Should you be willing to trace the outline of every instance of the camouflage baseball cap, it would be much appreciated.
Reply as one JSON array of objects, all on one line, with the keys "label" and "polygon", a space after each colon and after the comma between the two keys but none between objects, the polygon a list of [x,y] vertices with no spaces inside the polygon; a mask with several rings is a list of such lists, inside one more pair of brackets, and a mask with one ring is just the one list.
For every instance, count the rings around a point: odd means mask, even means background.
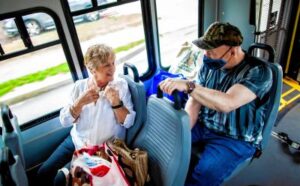
[{"label": "camouflage baseball cap", "polygon": [[228,23],[214,22],[216,23],[211,24],[203,36],[193,42],[196,46],[202,49],[206,50],[210,50],[218,47],[222,45],[234,46],[238,46],[242,45],[243,37],[240,31],[237,27],[232,25]]}]

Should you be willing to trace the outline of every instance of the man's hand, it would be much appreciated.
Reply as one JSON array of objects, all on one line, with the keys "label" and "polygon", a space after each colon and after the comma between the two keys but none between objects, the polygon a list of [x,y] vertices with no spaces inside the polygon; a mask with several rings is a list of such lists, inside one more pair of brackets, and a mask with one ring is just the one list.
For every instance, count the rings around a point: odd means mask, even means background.
[{"label": "man's hand", "polygon": [[187,80],[178,79],[174,79],[168,78],[167,79],[161,82],[160,83],[159,85],[162,91],[170,95],[172,94],[174,90],[177,90],[181,92],[186,91],[187,91]]}]

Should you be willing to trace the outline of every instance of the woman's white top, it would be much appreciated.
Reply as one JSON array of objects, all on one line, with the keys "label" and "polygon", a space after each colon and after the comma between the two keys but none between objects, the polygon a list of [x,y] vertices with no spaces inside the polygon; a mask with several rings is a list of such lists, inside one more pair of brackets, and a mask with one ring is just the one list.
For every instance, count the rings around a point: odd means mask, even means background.
[{"label": "woman's white top", "polygon": [[124,122],[121,126],[117,121],[110,103],[103,94],[103,91],[99,93],[100,96],[96,103],[91,103],[84,106],[77,121],[73,123],[75,119],[72,116],[70,112],[70,108],[78,97],[82,95],[88,88],[88,79],[85,79],[76,81],[73,89],[71,94],[71,98],[68,105],[65,106],[60,112],[60,120],[61,124],[65,127],[72,126],[71,133],[72,139],[76,149],[82,148],[84,146],[101,144],[107,140],[112,137],[116,137],[124,139],[126,131],[125,128],[129,128],[133,125],[136,113],[133,109],[133,104],[131,99],[131,95],[129,90],[127,82],[123,79],[119,78],[115,78],[110,84],[115,87],[119,92],[120,99],[123,101],[124,106],[128,109],[129,113],[126,117]]}]

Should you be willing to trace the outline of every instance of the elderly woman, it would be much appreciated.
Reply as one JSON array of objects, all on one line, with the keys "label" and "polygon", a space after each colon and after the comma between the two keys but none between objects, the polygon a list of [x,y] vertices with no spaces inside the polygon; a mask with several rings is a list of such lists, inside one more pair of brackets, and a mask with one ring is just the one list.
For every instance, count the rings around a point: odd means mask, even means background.
[{"label": "elderly woman", "polygon": [[56,176],[58,170],[70,162],[74,150],[86,146],[101,144],[112,137],[116,137],[124,139],[125,135],[125,128],[128,128],[133,125],[135,114],[128,86],[126,81],[122,79],[114,79],[115,67],[115,55],[111,47],[104,45],[94,45],[87,50],[84,61],[86,66],[91,73],[91,77],[76,82],[71,94],[70,103],[61,110],[60,115],[60,121],[64,127],[73,126],[69,135],[65,140],[42,166],[39,170],[38,175],[43,184],[43,185],[48,184],[53,185],[54,177],[56,183],[60,184],[61,181],[60,176]]}]

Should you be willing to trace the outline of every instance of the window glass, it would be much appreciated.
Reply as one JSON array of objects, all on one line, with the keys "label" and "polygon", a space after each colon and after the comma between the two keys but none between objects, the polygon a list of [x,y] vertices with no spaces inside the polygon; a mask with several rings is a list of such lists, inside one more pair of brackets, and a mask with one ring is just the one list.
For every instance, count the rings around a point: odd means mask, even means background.
[{"label": "window glass", "polygon": [[179,53],[181,47],[186,41],[190,42],[198,37],[197,33],[198,13],[198,1],[192,0],[173,0],[171,4],[170,1],[160,0],[156,0],[157,11],[158,25],[160,45],[161,62],[163,67],[168,67],[175,62],[176,55]]},{"label": "window glass", "polygon": [[97,0],[98,5],[102,5],[111,3],[116,2],[118,1],[116,0]]},{"label": "window glass", "polygon": [[260,20],[259,31],[262,31],[263,32],[267,30],[268,29],[267,26],[268,19],[269,13],[270,0],[263,0],[262,6],[261,9],[261,15]]},{"label": "window glass", "polygon": [[45,13],[33,13],[35,14],[30,14],[22,17],[23,20],[27,30],[31,38],[32,43],[34,46],[42,44],[48,42],[56,40],[58,40],[58,35],[56,31],[55,23],[52,17]]},{"label": "window glass", "polygon": [[[58,40],[58,34],[57,34],[54,21],[51,16],[45,13],[35,13],[22,16],[24,23],[30,37],[33,46],[35,46],[46,43],[52,41]],[[3,49],[6,54],[26,49],[25,45],[20,37],[19,31],[13,18],[7,19],[0,22],[1,32],[1,44]]]},{"label": "window glass", "polygon": [[272,27],[277,25],[279,20],[280,10],[282,2],[282,0],[274,0],[273,3],[272,10],[270,16],[270,26]]},{"label": "window glass", "polygon": [[[68,0],[68,3],[71,10],[71,12],[77,11],[85,9],[93,7],[92,6],[92,1],[90,0]],[[98,6],[108,4],[115,2],[117,2],[117,0],[97,0],[97,4]]]},{"label": "window glass", "polygon": [[[27,122],[57,110],[66,104],[73,83],[69,68],[67,64],[64,52],[61,45],[58,44],[47,48],[15,57],[0,61],[0,102],[3,102],[9,105],[12,111],[17,117],[21,125]],[[3,47],[6,54],[10,48],[17,51],[25,48],[21,45],[22,41],[18,32],[10,36],[6,35],[7,27],[3,26],[7,20],[4,20],[0,29],[0,36],[1,44]],[[52,40],[56,40],[58,38],[56,30],[52,19],[52,27],[49,31],[42,29],[39,33],[37,32],[30,34],[30,36],[34,45],[44,44]],[[30,16],[40,16],[41,19],[44,13],[34,13]],[[26,22],[27,16],[22,16],[23,20]],[[40,20],[45,22],[47,20]]]},{"label": "window glass", "polygon": [[0,74],[2,78],[0,80],[0,102],[7,103],[18,118],[20,124],[24,123],[59,109],[65,104],[69,97],[66,93],[69,93],[71,88],[72,80],[66,60],[61,46],[55,46],[24,55],[6,60],[0,62]]},{"label": "window glass", "polygon": [[[103,10],[89,13],[90,14],[94,13],[99,13],[99,18],[91,21],[86,21],[81,24],[76,24],[76,28],[77,32],[80,42],[83,54],[84,54],[89,46],[96,44],[104,43],[114,48],[117,57],[116,61],[117,65],[117,73],[122,73],[122,65],[124,62],[128,62],[132,63],[137,66],[140,75],[147,71],[148,67],[147,56],[145,48],[145,43],[144,30],[142,22],[141,7],[139,0],[138,2],[129,3],[117,6]],[[80,16],[87,17],[88,14],[84,14]]]},{"label": "window glass", "polygon": [[71,10],[71,12],[85,9],[92,7],[92,3],[91,0],[68,0],[68,3]]},{"label": "window glass", "polygon": [[24,44],[19,35],[19,33],[17,29],[15,24],[14,19],[8,19],[0,21],[0,42],[3,49],[5,53],[10,53],[25,49],[25,48]]}]

